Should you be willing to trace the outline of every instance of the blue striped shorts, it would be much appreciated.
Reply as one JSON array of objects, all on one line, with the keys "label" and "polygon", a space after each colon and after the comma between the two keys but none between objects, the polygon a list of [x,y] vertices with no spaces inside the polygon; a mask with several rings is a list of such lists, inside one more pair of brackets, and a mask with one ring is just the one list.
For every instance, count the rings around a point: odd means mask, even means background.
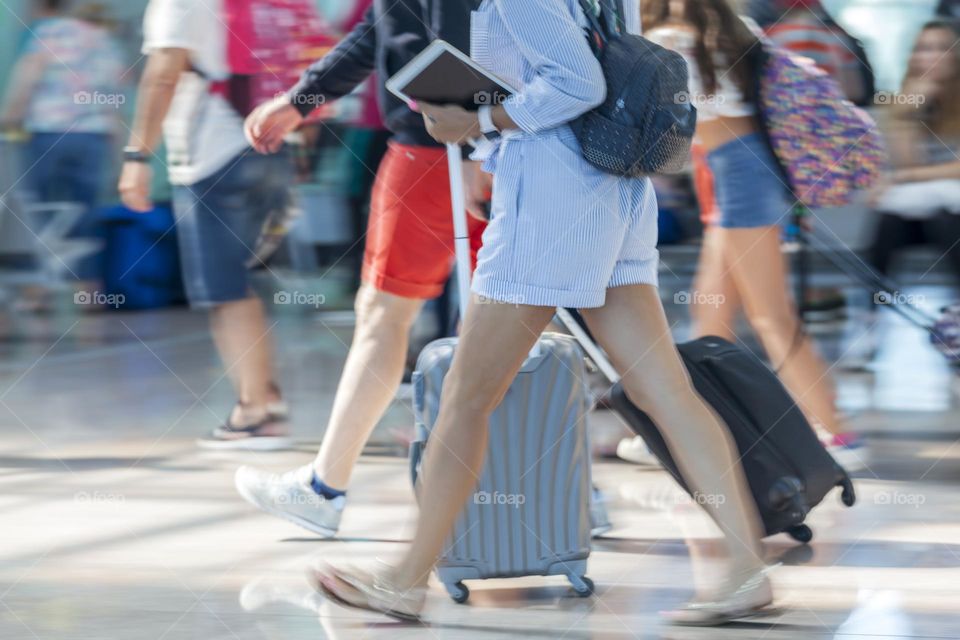
[{"label": "blue striped shorts", "polygon": [[583,159],[578,142],[567,126],[540,135],[520,134],[503,140],[496,155],[484,166],[495,175],[490,223],[484,237],[473,282],[473,293],[487,299],[516,304],[588,308],[604,306],[607,288],[639,284],[658,285],[657,202],[651,182],[646,178],[622,178],[599,171]]}]

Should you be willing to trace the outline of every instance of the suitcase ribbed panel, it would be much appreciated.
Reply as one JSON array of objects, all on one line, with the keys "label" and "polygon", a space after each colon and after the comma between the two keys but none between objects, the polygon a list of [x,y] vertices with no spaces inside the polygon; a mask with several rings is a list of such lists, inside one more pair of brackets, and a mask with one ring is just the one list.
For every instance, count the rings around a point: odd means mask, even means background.
[{"label": "suitcase ribbed panel", "polygon": [[[590,464],[585,415],[588,408],[584,383],[583,359],[577,344],[566,336],[547,334],[541,339],[541,356],[528,360],[491,418],[488,451],[484,469],[474,495],[459,518],[438,564],[438,573],[445,584],[467,579],[531,575],[566,574],[582,576],[590,547],[589,524]],[[429,434],[436,422],[443,379],[450,366],[456,339],[444,339],[427,346],[418,360],[415,393],[415,412]]]}]

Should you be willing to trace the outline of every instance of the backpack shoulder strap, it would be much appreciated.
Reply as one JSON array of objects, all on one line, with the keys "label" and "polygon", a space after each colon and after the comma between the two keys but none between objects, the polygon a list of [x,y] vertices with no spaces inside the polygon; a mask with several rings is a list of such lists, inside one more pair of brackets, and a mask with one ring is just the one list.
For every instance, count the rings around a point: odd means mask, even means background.
[{"label": "backpack shoulder strap", "polygon": [[609,15],[613,17],[613,31],[619,35],[623,35],[627,33],[625,0],[606,0],[610,11]]}]

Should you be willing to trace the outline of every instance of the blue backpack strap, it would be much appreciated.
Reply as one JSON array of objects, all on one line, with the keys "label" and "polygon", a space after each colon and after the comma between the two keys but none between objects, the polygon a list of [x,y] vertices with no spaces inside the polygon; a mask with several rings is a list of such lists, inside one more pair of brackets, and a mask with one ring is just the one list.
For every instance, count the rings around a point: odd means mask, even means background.
[{"label": "blue backpack strap", "polygon": [[602,13],[605,17],[606,26],[610,34],[617,36],[622,36],[627,32],[626,25],[626,13],[624,0],[600,0],[602,7]]}]

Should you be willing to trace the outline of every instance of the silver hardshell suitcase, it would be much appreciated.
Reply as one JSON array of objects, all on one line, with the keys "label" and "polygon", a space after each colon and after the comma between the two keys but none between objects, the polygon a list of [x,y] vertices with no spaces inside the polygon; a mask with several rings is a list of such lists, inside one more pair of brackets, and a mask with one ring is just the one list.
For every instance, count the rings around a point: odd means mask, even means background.
[{"label": "silver hardshell suitcase", "polygon": [[[591,471],[586,416],[588,410],[583,353],[573,338],[547,332],[529,356],[490,421],[488,453],[478,486],[457,522],[437,565],[437,575],[455,601],[466,602],[469,593],[464,580],[542,575],[565,575],[579,596],[590,596],[594,584],[585,576],[591,541],[590,530]],[[423,452],[438,415],[443,380],[451,365],[457,338],[447,338],[430,343],[420,354],[413,380],[416,438],[411,447],[411,472],[416,487]],[[470,267],[462,193],[460,158],[458,147],[448,148],[453,195],[461,305],[467,299]]]}]

